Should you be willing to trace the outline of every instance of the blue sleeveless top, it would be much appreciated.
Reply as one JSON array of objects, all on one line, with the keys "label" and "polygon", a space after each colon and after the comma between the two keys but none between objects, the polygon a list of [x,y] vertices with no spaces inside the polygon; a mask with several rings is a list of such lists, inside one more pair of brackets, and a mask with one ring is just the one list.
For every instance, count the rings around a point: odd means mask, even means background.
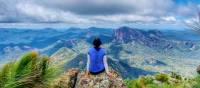
[{"label": "blue sleeveless top", "polygon": [[92,72],[98,72],[103,70],[104,69],[105,69],[103,61],[103,58],[105,54],[105,49],[101,48],[97,51],[95,48],[90,48],[88,53],[89,55],[90,62],[89,65],[89,71]]}]

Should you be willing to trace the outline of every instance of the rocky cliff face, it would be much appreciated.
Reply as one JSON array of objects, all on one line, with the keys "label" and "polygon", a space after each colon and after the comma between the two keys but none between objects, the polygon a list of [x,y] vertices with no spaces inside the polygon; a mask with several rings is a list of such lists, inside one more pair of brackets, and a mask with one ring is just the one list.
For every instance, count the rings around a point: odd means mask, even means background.
[{"label": "rocky cliff face", "polygon": [[152,48],[157,47],[164,47],[168,45],[169,44],[173,44],[171,43],[172,42],[168,43],[169,41],[168,42],[165,38],[164,40],[164,37],[161,31],[155,30],[144,31],[144,30],[135,29],[127,27],[122,27],[120,28],[115,30],[114,35],[114,40],[112,41],[120,43],[126,43],[134,41],[139,43],[140,44],[148,46]]},{"label": "rocky cliff face", "polygon": [[77,69],[71,69],[69,70],[65,73],[58,79],[56,81],[54,85],[54,88],[126,88],[125,83],[124,85],[123,79],[116,73],[118,72],[112,71],[113,75],[113,77],[109,77],[105,74],[107,73],[103,73],[96,75],[90,75],[87,77],[84,76],[84,72],[80,71]]},{"label": "rocky cliff face", "polygon": [[145,30],[147,31],[143,30],[137,29],[126,27],[121,27],[117,29],[114,32],[113,38],[113,42],[119,43],[123,43],[136,42],[142,45],[144,45],[154,49],[168,50],[171,49],[188,50],[188,51],[190,50],[194,50],[196,49],[195,44],[195,42],[179,40],[175,40],[177,39],[175,37],[172,41],[172,39],[166,38],[169,36],[166,36],[166,32],[158,30]]},{"label": "rocky cliff face", "polygon": [[120,28],[115,30],[114,33],[114,41],[113,39],[114,42],[123,43],[127,43],[135,40],[140,38],[140,39],[144,37],[145,36],[141,33],[142,32],[136,29],[134,29],[127,27],[122,27]]}]

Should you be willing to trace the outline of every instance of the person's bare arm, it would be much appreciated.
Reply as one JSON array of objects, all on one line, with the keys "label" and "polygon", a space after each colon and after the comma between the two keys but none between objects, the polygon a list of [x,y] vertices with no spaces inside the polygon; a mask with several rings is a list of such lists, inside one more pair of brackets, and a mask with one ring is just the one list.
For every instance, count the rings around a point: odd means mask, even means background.
[{"label": "person's bare arm", "polygon": [[103,59],[105,69],[107,74],[110,74],[107,62],[107,59],[106,54]]},{"label": "person's bare arm", "polygon": [[90,61],[88,53],[87,56],[87,60],[86,71],[86,75],[90,74],[89,73],[89,67]]}]

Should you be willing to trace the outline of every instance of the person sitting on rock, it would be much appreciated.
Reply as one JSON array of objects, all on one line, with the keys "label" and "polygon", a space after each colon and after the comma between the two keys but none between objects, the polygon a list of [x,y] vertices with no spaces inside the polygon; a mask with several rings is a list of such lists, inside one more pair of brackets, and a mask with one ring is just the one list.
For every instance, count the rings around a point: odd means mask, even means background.
[{"label": "person sitting on rock", "polygon": [[93,75],[96,75],[105,71],[106,71],[106,73],[110,78],[112,75],[109,71],[107,61],[105,49],[100,47],[102,43],[100,39],[101,38],[95,38],[93,42],[93,46],[95,47],[90,48],[87,56],[87,63],[86,72],[86,76],[90,75],[89,74],[89,73]]}]

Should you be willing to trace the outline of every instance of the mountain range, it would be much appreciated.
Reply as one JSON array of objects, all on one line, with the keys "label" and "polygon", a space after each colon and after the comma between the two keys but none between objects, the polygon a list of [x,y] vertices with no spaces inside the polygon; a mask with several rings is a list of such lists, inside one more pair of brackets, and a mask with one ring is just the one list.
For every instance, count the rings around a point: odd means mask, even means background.
[{"label": "mountain range", "polygon": [[116,29],[110,28],[99,28],[95,27],[85,28],[68,28],[60,30],[51,28],[39,29],[31,29],[0,28],[0,65],[4,64],[9,61],[17,59],[20,55],[28,51],[32,50],[36,50],[45,55],[50,55],[53,59],[63,61],[65,69],[74,68],[78,68],[85,69],[86,61],[86,56],[88,48],[92,46],[92,41],[96,36],[100,37],[103,43],[102,47],[107,50],[108,60],[110,67],[116,70],[121,74],[123,78],[136,78],[141,75],[154,74],[158,72],[165,73],[176,72],[182,75],[187,76],[192,76],[196,74],[195,68],[199,65],[200,61],[200,55],[198,54],[200,51],[200,34],[194,32],[186,29],[182,30],[172,30],[148,29],[144,29],[132,28],[124,26]]}]

